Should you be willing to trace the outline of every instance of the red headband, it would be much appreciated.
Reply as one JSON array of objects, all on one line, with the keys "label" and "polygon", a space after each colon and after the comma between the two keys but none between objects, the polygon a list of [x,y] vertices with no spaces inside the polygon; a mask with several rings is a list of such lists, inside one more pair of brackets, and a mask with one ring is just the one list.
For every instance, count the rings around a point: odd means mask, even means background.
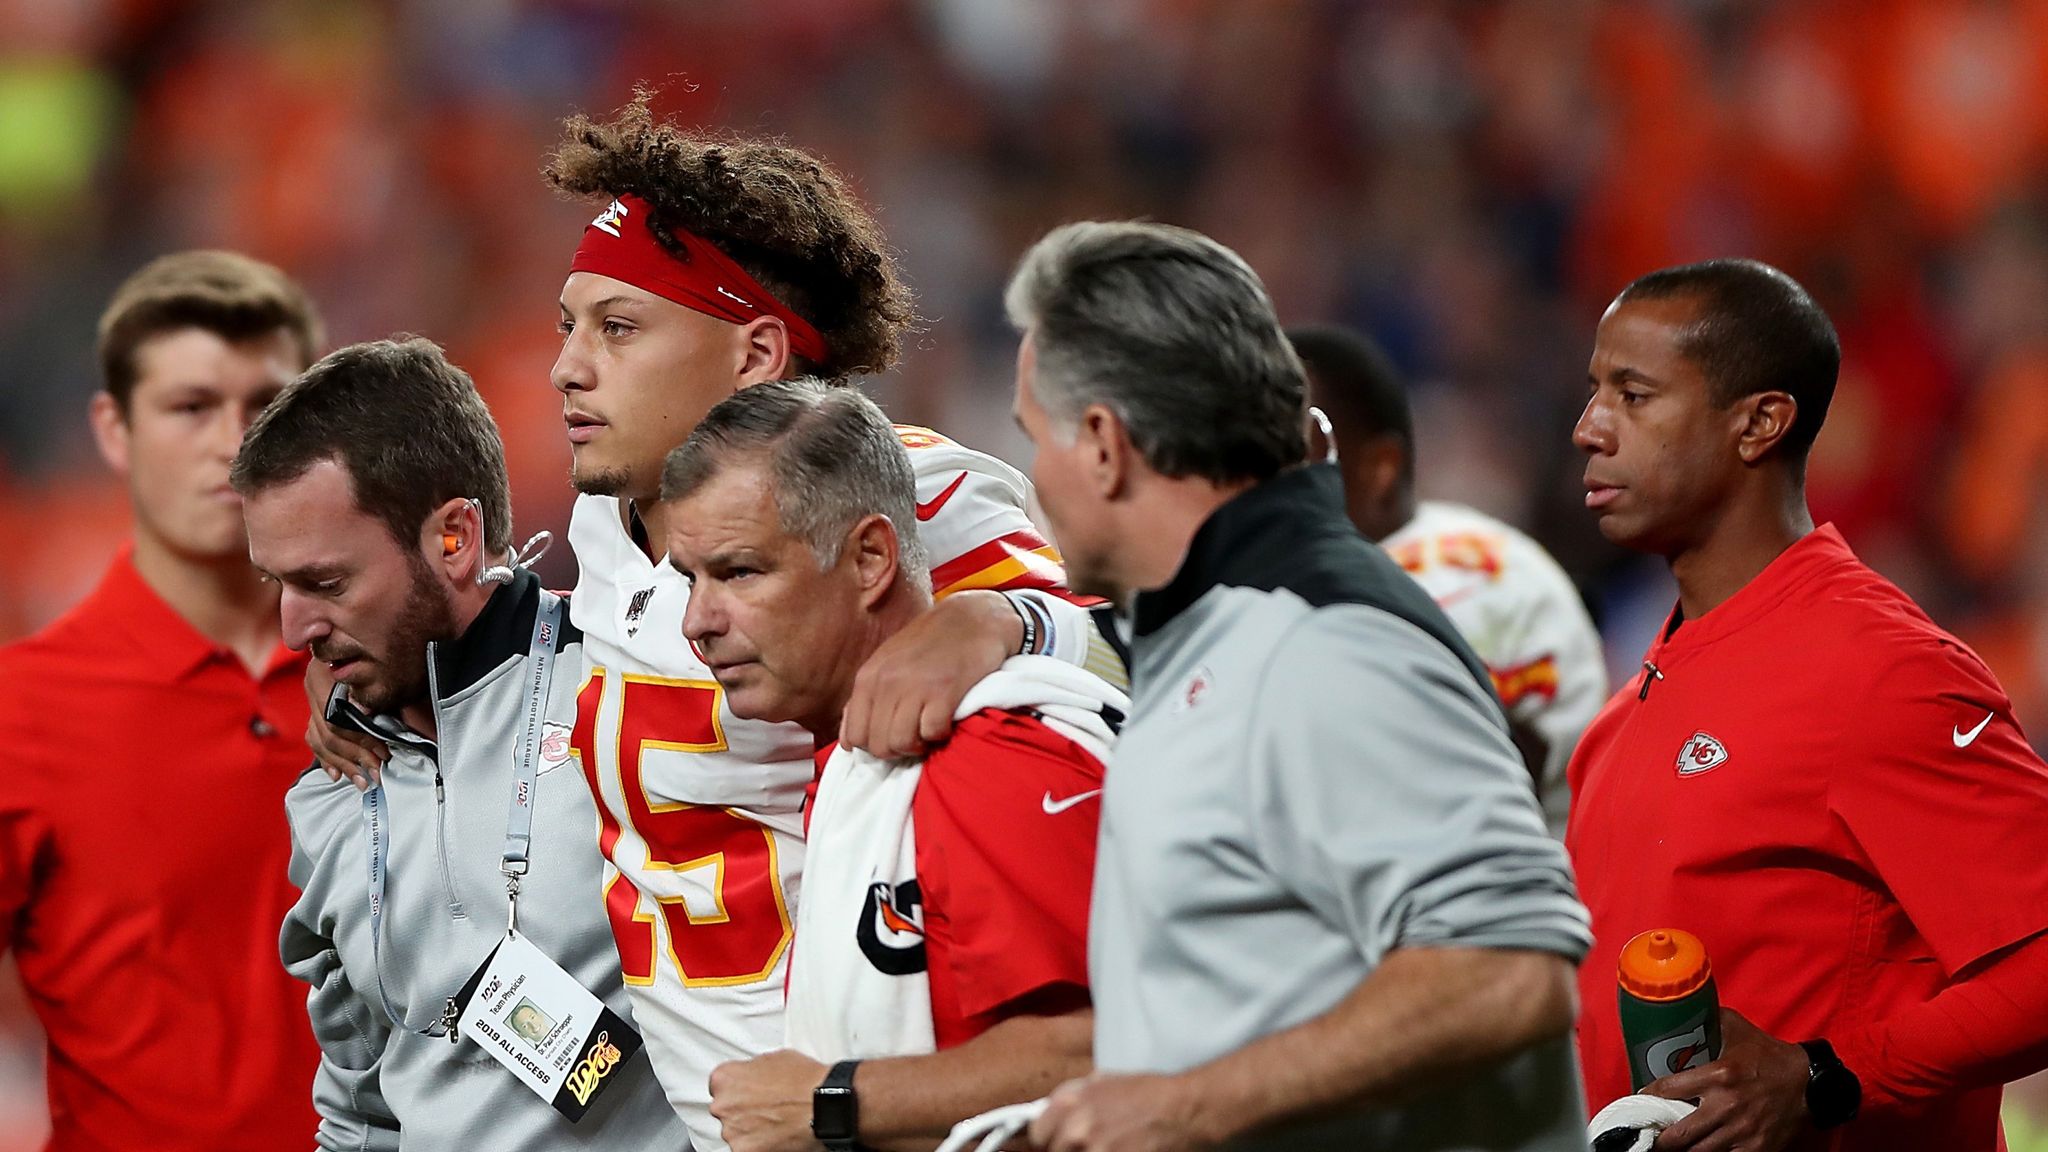
[{"label": "red headband", "polygon": [[827,361],[826,343],[814,327],[772,296],[712,243],[684,229],[670,229],[685,254],[679,259],[656,240],[648,225],[652,206],[637,196],[621,195],[587,227],[572,263],[571,272],[589,272],[620,280],[704,314],[738,325],[764,314],[780,318],[787,329],[792,350],[817,365]]}]

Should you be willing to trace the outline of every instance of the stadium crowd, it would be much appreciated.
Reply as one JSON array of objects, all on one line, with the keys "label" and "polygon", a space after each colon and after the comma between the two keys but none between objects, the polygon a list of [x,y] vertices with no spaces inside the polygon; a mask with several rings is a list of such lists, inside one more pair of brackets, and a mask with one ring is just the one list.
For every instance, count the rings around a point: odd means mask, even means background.
[{"label": "stadium crowd", "polygon": [[[1142,216],[1190,225],[1232,246],[1259,272],[1283,322],[1338,321],[1372,333],[1414,385],[1421,493],[1466,502],[1530,530],[1581,586],[1599,623],[1614,684],[1629,683],[1674,598],[1662,565],[1606,542],[1582,506],[1586,358],[1599,310],[1636,275],[1691,258],[1734,252],[1765,257],[1809,286],[1841,335],[1842,377],[1804,480],[1814,515],[1985,657],[2038,745],[2048,716],[2048,257],[2048,4],[1920,1],[1610,5],[1549,3],[1007,5],[958,1],[704,6],[277,4],[252,15],[223,5],[77,1],[0,15],[0,419],[0,640],[29,633],[79,599],[127,531],[127,492],[103,476],[81,415],[97,389],[92,324],[116,285],[149,255],[186,246],[231,247],[279,264],[318,300],[333,346],[401,330],[428,333],[473,375],[502,433],[519,533],[569,524],[560,394],[544,385],[563,345],[554,327],[565,237],[590,217],[537,176],[567,110],[615,108],[646,77],[662,116],[786,137],[841,167],[890,233],[921,317],[898,365],[869,388],[896,421],[931,426],[1021,465],[1032,452],[1010,421],[1015,334],[1005,322],[1003,291],[1020,252],[1061,220]],[[565,549],[540,563],[546,584],[567,587],[575,571]]]}]

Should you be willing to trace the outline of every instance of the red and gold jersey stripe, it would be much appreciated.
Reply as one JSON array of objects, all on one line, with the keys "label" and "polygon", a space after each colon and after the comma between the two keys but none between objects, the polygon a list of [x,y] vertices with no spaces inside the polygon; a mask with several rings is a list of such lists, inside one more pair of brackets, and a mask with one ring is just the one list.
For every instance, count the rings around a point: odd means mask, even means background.
[{"label": "red and gold jersey stripe", "polygon": [[1018,530],[976,547],[959,556],[936,566],[931,573],[935,596],[942,597],[957,592],[976,589],[1011,590],[1038,589],[1088,607],[1101,602],[1093,598],[1074,595],[1064,587],[1065,576],[1059,552],[1034,531]]},{"label": "red and gold jersey stripe", "polygon": [[893,428],[906,449],[917,449],[941,446],[953,446],[955,442],[931,429],[919,426],[895,424]]},{"label": "red and gold jersey stripe", "polygon": [[1559,686],[1559,673],[1554,657],[1546,655],[1535,660],[1503,669],[1489,669],[1498,695],[1505,707],[1512,708],[1520,701],[1533,696],[1548,700],[1555,700]]}]

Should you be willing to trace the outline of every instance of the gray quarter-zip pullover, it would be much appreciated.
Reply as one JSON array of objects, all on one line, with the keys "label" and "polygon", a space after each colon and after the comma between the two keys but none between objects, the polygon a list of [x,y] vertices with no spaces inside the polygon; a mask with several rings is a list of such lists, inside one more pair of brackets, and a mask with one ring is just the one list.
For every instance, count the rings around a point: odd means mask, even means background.
[{"label": "gray quarter-zip pullover", "polygon": [[[1562,847],[1547,835],[1530,782],[1482,666],[1420,587],[1348,524],[1334,468],[1322,464],[1293,470],[1237,496],[1203,525],[1173,583],[1136,599],[1132,621],[1133,711],[1108,771],[1089,938],[1098,1067],[1111,1071],[1182,1071],[1329,1012],[1396,949],[1439,947],[1536,949],[1579,961],[1591,940]],[[1570,1037],[1562,1035],[1460,1083],[1382,1110],[1360,1109],[1244,1142],[1243,1147],[1308,1150],[1585,1152],[1583,1093]]]},{"label": "gray quarter-zip pullover", "polygon": [[[390,743],[392,754],[382,774],[389,831],[381,947],[372,948],[368,842],[361,795],[352,784],[309,770],[286,796],[293,837],[291,878],[303,891],[282,929],[281,950],[288,971],[311,986],[307,1007],[323,1054],[312,1093],[321,1120],[315,1143],[325,1149],[493,1152],[575,1148],[686,1149],[687,1136],[642,1054],[625,1062],[580,1122],[571,1123],[468,1038],[451,1045],[442,1025],[445,1006],[506,934],[507,893],[500,868],[527,688],[528,647],[543,592],[536,577],[524,571],[496,594],[459,640],[429,647],[437,740],[430,741],[388,717],[350,717]],[[519,930],[623,1019],[632,1016],[602,901],[603,868],[591,795],[570,748],[581,664],[580,639],[563,616],[538,763],[530,861],[519,899]]]}]

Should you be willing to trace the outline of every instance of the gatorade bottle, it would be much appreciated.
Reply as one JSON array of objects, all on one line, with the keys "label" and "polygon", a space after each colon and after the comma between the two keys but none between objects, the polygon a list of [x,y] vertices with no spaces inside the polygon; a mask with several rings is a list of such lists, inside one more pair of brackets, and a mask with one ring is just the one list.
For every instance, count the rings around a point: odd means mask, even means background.
[{"label": "gatorade bottle", "polygon": [[1722,1046],[1718,996],[1704,946],[1696,936],[1677,929],[1663,929],[1640,933],[1623,946],[1618,963],[1620,1020],[1634,1091],[1639,1092],[1649,1083],[1688,1068],[1700,1066],[1719,1057]]}]

